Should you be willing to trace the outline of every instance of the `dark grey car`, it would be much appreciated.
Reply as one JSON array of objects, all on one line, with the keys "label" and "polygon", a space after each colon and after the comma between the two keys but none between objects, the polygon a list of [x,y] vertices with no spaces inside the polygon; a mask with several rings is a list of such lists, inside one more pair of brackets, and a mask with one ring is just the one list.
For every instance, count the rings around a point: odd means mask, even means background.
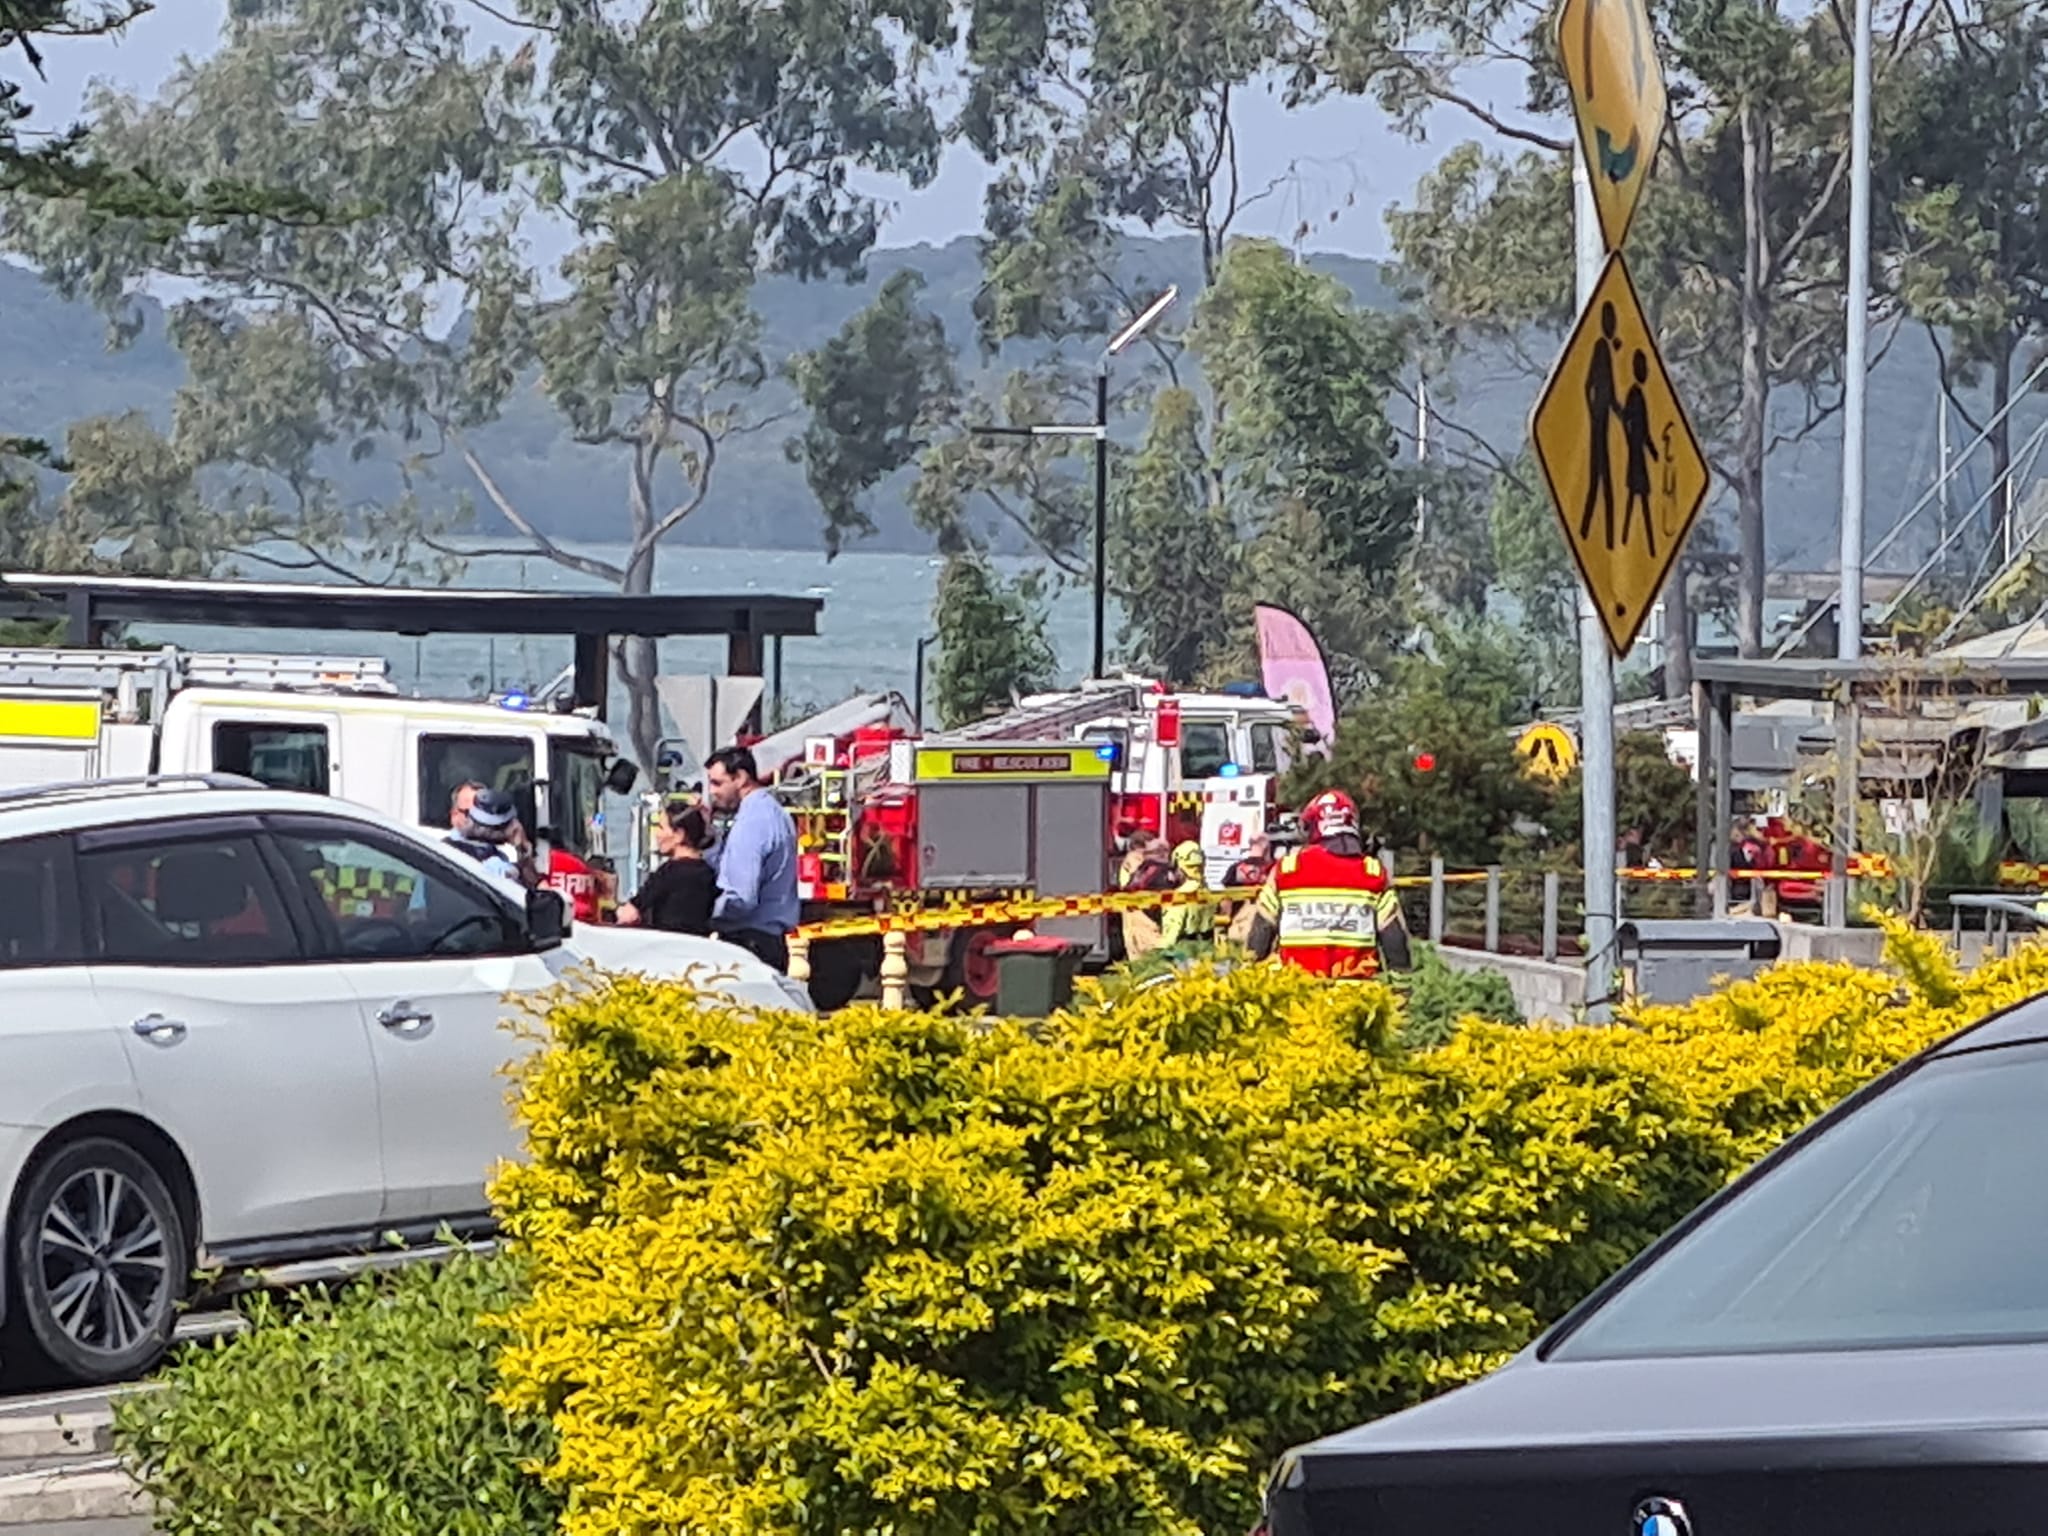
[{"label": "dark grey car", "polygon": [[2037,1536],[2048,1531],[2048,999],[2036,999],[1950,1039],[1854,1097],[1700,1209],[1494,1376],[1419,1407],[1289,1452],[1275,1471],[1266,1502],[1271,1536],[1909,1536]]}]

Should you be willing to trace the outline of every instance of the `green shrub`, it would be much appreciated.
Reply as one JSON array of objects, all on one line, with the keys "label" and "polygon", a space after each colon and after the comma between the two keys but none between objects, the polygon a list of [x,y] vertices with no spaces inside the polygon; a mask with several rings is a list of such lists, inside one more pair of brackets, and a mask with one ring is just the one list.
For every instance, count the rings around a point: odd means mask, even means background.
[{"label": "green shrub", "polygon": [[1473,1021],[1436,1049],[1400,1052],[1392,988],[1323,984],[1266,966],[1203,972],[1111,1000],[1091,987],[1069,1012],[1031,1025],[854,1008],[825,1018],[741,1014],[637,978],[560,1001],[522,1087],[534,1161],[505,1176],[497,1194],[533,1277],[501,1358],[509,1406],[553,1417],[559,1444],[546,1475],[570,1496],[566,1536],[677,1530],[775,1536],[1241,1532],[1253,1519],[1259,1475],[1280,1448],[1407,1405],[1489,1370],[1742,1167],[1852,1088],[1977,1014],[2048,984],[2048,950],[1962,976],[1923,938],[1894,938],[1899,977],[1842,966],[1790,966],[1687,1009],[1642,1009],[1620,1027],[1539,1031]]},{"label": "green shrub", "polygon": [[1524,1021],[1506,976],[1495,970],[1467,971],[1451,969],[1431,943],[1414,942],[1414,970],[1389,978],[1403,998],[1405,1019],[1399,1038],[1410,1049],[1429,1049],[1447,1042],[1460,1024],[1469,1018],[1504,1024],[1519,1024]]},{"label": "green shrub", "polygon": [[2048,989],[2048,945],[1965,973],[1934,939],[1893,931],[1890,973],[1816,964],[1782,967],[1684,1008],[1635,1007],[1616,1028],[1535,1030],[1471,1020],[1439,1047],[1403,1052],[1393,988],[1326,984],[1268,967],[1202,972],[1112,1001],[1092,985],[1066,1014],[1028,1024],[854,1008],[824,1019],[710,1009],[681,989],[631,977],[559,1001],[521,1089],[534,1158],[499,1185],[522,1260],[465,1260],[284,1302],[251,1301],[252,1333],[172,1366],[165,1391],[122,1401],[118,1437],[178,1536],[565,1536],[1124,1533],[1235,1536],[1251,1522],[1260,1474],[1278,1448],[1402,1407],[1490,1369],[1743,1166],[1871,1076],[1983,1014]]},{"label": "green shrub", "polygon": [[176,1536],[539,1536],[556,1530],[560,1500],[524,1467],[549,1453],[551,1436],[545,1420],[511,1418],[492,1399],[497,1338],[478,1325],[480,1316],[513,1305],[521,1291],[512,1260],[457,1257],[444,1266],[354,1281],[330,1296],[311,1292],[285,1303],[260,1295],[246,1305],[251,1331],[216,1347],[186,1353],[167,1371],[164,1389],[118,1400],[118,1443],[159,1508],[159,1528]]}]

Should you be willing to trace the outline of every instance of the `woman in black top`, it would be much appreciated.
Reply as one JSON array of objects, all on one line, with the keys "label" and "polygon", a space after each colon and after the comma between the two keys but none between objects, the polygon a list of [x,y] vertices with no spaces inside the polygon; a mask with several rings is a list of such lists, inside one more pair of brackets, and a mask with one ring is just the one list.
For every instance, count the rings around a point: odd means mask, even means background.
[{"label": "woman in black top", "polygon": [[656,848],[665,861],[652,871],[632,900],[618,909],[617,922],[629,926],[646,926],[660,930],[709,936],[717,889],[715,872],[703,856],[710,839],[708,820],[701,807],[669,808],[656,832]]}]

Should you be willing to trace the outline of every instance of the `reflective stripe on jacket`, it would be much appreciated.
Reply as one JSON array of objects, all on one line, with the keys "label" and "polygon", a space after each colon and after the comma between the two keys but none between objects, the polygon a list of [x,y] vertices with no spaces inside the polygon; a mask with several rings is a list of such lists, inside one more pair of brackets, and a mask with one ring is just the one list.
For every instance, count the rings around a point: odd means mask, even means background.
[{"label": "reflective stripe on jacket", "polygon": [[1344,856],[1318,844],[1289,852],[1276,867],[1257,897],[1257,910],[1277,931],[1276,953],[1282,962],[1315,974],[1341,979],[1366,979],[1379,972],[1379,926],[1393,923],[1399,915],[1398,899],[1384,865],[1371,856]]}]

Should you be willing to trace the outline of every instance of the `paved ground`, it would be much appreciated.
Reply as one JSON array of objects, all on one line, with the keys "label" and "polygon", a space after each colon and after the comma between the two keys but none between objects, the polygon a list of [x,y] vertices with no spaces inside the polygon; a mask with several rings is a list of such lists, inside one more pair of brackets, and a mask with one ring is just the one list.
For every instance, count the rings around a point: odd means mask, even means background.
[{"label": "paved ground", "polygon": [[9,1536],[149,1536],[151,1528],[148,1522],[143,1520],[116,1520],[112,1521],[81,1521],[6,1527]]}]

